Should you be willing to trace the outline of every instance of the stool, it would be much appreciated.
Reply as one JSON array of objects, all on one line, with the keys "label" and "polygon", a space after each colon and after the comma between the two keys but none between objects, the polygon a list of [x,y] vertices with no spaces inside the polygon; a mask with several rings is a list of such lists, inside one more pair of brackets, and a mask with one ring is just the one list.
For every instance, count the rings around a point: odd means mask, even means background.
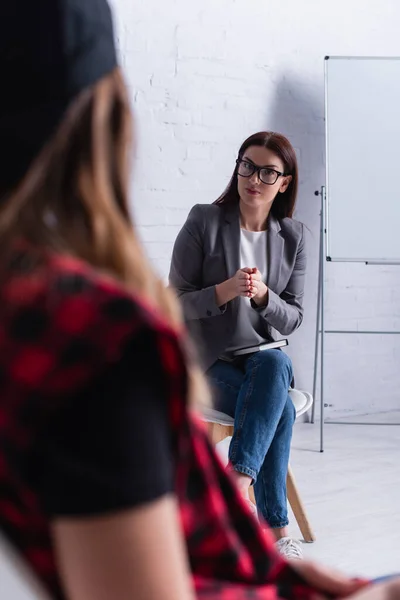
[{"label": "stool", "polygon": [[[293,472],[289,464],[287,483],[287,494],[288,500],[305,542],[312,543],[316,539],[310,525],[294,479]],[[234,419],[228,415],[207,407],[202,409],[203,420],[208,423],[208,428],[211,440],[214,445],[233,435],[234,427]],[[313,399],[310,393],[290,388],[289,393],[296,410],[296,419],[305,413],[312,407]],[[249,494],[252,501],[255,504],[253,487],[251,485]]]}]

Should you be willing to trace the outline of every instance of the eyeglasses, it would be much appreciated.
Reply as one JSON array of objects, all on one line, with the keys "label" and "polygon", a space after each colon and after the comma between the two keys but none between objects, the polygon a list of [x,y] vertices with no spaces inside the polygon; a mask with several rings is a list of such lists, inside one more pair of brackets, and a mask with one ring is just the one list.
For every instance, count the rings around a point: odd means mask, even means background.
[{"label": "eyeglasses", "polygon": [[259,167],[250,162],[246,160],[241,159],[237,159],[236,163],[238,166],[238,174],[242,177],[251,177],[255,173],[257,173],[258,177],[262,183],[269,185],[274,185],[280,176],[286,176],[285,173],[280,172],[274,169],[267,167]]}]

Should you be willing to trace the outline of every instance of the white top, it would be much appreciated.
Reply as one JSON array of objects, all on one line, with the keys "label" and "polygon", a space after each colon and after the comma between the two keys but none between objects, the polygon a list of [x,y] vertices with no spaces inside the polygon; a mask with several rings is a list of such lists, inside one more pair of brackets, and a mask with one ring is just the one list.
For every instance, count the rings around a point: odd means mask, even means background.
[{"label": "white top", "polygon": [[[226,352],[230,353],[235,350],[258,345],[266,342],[266,333],[264,325],[257,311],[251,306],[250,299],[245,297],[239,297],[239,301],[238,320],[229,347]],[[267,231],[255,232],[241,229],[240,242],[240,268],[258,268],[262,276],[262,280],[266,283],[267,271]]]},{"label": "white top", "polygon": [[257,232],[241,229],[240,242],[240,268],[251,267],[257,267],[261,273],[263,281],[266,281],[267,271],[267,231],[261,231]]}]

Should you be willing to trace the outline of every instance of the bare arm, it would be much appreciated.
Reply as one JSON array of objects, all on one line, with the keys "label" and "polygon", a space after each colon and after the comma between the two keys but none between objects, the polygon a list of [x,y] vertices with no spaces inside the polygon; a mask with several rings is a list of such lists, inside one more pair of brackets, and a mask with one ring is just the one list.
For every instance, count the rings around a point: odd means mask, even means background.
[{"label": "bare arm", "polygon": [[353,600],[400,600],[400,578],[392,579],[382,583],[376,584],[372,581],[362,578],[352,578],[326,566],[311,562],[305,561],[304,562],[291,560],[290,565],[293,570],[300,574],[307,584],[312,587],[318,592],[320,597],[347,598]]},{"label": "bare arm", "polygon": [[169,417],[172,400],[169,389],[184,388],[184,376],[179,369],[170,373],[164,363],[165,355],[159,349],[165,341],[169,359],[182,361],[180,346],[174,335],[143,327],[125,343],[123,356],[103,370],[92,384],[63,404],[42,433],[36,449],[37,462],[34,471],[38,473],[38,487],[42,503],[50,517],[60,573],[70,600],[171,600],[177,598],[192,600],[190,579],[175,493],[176,453],[174,443],[175,433]]},{"label": "bare arm", "polygon": [[146,505],[106,517],[57,519],[52,528],[60,571],[69,600],[158,600],[190,600],[194,599],[184,545],[178,519],[176,503],[170,495]]}]

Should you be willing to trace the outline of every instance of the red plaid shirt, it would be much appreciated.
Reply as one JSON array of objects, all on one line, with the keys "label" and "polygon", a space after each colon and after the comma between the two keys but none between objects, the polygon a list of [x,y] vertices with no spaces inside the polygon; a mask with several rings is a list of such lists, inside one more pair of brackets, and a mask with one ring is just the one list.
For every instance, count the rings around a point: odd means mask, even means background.
[{"label": "red plaid shirt", "polygon": [[[154,338],[154,362],[160,365],[167,383],[170,420],[174,443],[176,466],[176,490],[197,597],[222,600],[291,598],[308,599],[316,594],[276,553],[272,536],[264,533],[249,513],[210,445],[203,425],[189,413],[185,403],[186,389],[186,372],[178,339],[159,319],[122,286],[75,259],[22,249],[14,252],[1,271],[0,303],[0,527],[56,599],[64,598],[51,544],[48,519],[44,513],[38,494],[23,469],[44,423],[51,419],[66,396],[77,394],[107,365],[118,361],[128,340],[139,332],[148,331]],[[84,360],[70,360],[76,340],[83,338],[91,350]]]}]

